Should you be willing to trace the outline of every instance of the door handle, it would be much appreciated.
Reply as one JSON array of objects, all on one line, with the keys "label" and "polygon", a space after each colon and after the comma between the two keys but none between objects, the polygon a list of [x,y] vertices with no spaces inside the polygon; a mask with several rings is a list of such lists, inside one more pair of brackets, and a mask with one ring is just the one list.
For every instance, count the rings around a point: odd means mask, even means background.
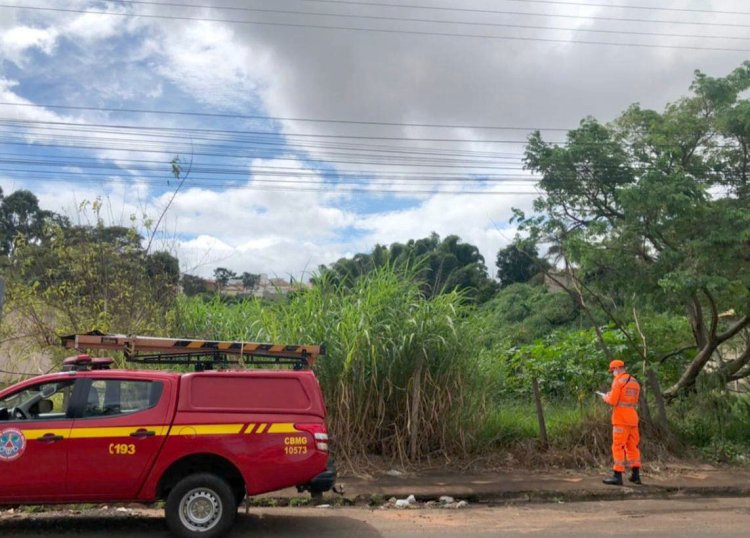
[{"label": "door handle", "polygon": [[152,437],[156,435],[156,432],[151,430],[141,429],[139,429],[134,432],[130,433],[130,437],[143,438]]},{"label": "door handle", "polygon": [[61,441],[65,438],[64,437],[60,435],[56,435],[52,433],[48,433],[36,439],[39,440],[37,441],[48,443],[52,443]]}]

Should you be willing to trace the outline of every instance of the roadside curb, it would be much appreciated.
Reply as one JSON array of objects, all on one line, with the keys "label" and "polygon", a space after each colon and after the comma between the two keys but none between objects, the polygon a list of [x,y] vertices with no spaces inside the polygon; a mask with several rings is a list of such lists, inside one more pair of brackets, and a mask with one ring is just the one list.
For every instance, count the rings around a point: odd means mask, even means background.
[{"label": "roadside curb", "polygon": [[[750,497],[750,468],[722,468],[695,465],[658,470],[646,474],[643,485],[626,483],[622,486],[610,486],[601,483],[608,470],[579,472],[567,470],[553,472],[512,470],[459,473],[448,470],[432,470],[419,473],[403,473],[396,471],[368,477],[342,476],[339,482],[344,489],[344,497],[326,496],[327,502],[375,506],[391,498],[404,499],[412,495],[420,502],[434,501],[444,496],[479,504],[550,503],[639,499],[658,499],[688,497]],[[293,491],[286,490],[274,496],[287,497],[296,495]]]},{"label": "roadside curb", "polygon": [[[543,490],[485,492],[473,496],[473,502],[492,504],[497,503],[505,504],[524,503],[584,502],[591,501],[611,501],[632,499],[698,497],[741,497],[750,496],[750,487],[685,487],[650,485],[632,486],[612,487],[612,490],[569,490],[565,491]],[[467,498],[459,495],[455,498]]]},{"label": "roadside curb", "polygon": [[[653,498],[660,499],[702,497],[750,497],[750,487],[740,486],[685,486],[651,485],[646,484],[641,486],[625,486],[608,489],[579,489],[557,490],[552,489],[532,490],[504,490],[473,492],[467,492],[465,488],[454,489],[447,488],[439,494],[422,491],[415,487],[411,493],[420,504],[435,501],[444,496],[467,501],[472,504],[488,505],[505,504],[586,502],[597,501],[610,501]],[[403,498],[406,487],[401,486],[392,490],[382,489],[368,493],[358,492],[352,495],[337,496],[332,494],[326,494],[322,502],[326,504],[352,506],[369,506],[376,507],[387,502],[391,498]],[[294,506],[295,497],[270,495],[255,498],[255,506]],[[305,502],[299,506],[311,505]]]}]

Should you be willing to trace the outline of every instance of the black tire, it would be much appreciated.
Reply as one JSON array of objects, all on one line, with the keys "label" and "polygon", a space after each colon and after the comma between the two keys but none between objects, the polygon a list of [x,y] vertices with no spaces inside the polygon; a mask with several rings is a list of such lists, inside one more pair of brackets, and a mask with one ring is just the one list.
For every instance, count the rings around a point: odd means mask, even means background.
[{"label": "black tire", "polygon": [[236,501],[236,504],[238,508],[242,505],[245,498],[246,494],[244,487],[243,488],[239,488],[235,489],[233,493]]},{"label": "black tire", "polygon": [[225,535],[232,527],[237,511],[235,495],[227,482],[218,476],[208,473],[197,473],[186,477],[179,481],[168,495],[165,510],[166,521],[171,532],[181,538],[218,538]]}]

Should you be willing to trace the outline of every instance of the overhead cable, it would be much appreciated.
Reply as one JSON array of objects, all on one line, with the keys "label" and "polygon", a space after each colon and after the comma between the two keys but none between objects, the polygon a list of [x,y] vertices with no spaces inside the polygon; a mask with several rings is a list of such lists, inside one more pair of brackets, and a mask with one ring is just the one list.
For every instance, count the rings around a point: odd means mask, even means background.
[{"label": "overhead cable", "polygon": [[[712,47],[655,43],[644,43],[578,40],[520,36],[516,36],[481,34],[470,34],[443,32],[341,26],[304,24],[300,23],[260,21],[167,15],[102,11],[18,5],[14,4],[0,4],[0,8],[7,8],[55,12],[89,14],[108,16],[170,20],[183,20],[203,22],[218,22],[232,24],[240,24],[325,30],[350,31],[392,34],[403,34],[425,36],[450,37],[481,39],[506,40],[528,42],[539,42],[621,47],[713,51],[718,52],[736,52],[749,53],[750,49],[746,48]],[[733,24],[727,24],[721,26],[738,26]]]},{"label": "overhead cable", "polygon": [[141,0],[106,0],[111,3],[148,5],[152,6],[200,8],[239,11],[255,13],[273,14],[354,19],[394,22],[413,22],[417,23],[502,28],[532,30],[576,32],[657,37],[668,37],[702,39],[750,40],[750,37],[738,36],[689,34],[680,34],[659,32],[573,27],[563,27],[510,23],[447,20],[409,17],[399,17],[379,15],[374,15],[306,11],[263,8],[231,7],[215,5],[202,5],[174,2],[160,2]]}]

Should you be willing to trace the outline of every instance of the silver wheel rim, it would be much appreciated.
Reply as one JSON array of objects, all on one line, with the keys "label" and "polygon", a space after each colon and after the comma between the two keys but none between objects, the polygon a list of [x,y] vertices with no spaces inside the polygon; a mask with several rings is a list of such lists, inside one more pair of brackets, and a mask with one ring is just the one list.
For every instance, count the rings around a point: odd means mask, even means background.
[{"label": "silver wheel rim", "polygon": [[180,501],[179,510],[179,514],[181,522],[185,527],[194,532],[205,532],[214,528],[218,523],[222,514],[222,505],[219,496],[212,490],[205,488],[195,488],[184,495]]}]

